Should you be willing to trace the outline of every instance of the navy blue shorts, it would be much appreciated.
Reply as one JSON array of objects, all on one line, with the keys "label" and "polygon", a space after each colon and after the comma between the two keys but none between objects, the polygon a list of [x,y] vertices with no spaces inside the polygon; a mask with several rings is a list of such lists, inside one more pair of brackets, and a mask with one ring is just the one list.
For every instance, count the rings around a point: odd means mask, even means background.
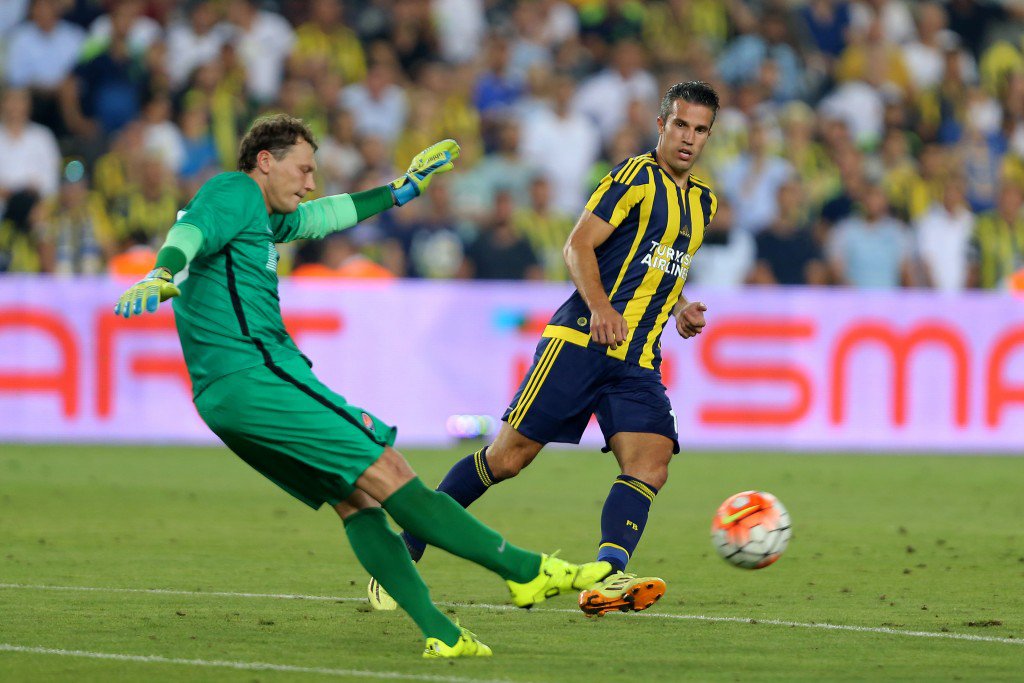
[{"label": "navy blue shorts", "polygon": [[676,419],[659,373],[609,357],[605,354],[555,338],[543,338],[538,344],[533,363],[502,419],[523,435],[542,444],[551,442],[578,443],[592,415],[596,416],[606,442],[619,432],[659,433],[673,441],[674,454],[679,452]]}]

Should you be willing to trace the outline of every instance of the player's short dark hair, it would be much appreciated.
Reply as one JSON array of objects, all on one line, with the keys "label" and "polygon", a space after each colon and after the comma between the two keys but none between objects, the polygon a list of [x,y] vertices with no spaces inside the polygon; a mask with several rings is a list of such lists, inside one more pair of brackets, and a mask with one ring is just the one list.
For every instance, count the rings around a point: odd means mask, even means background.
[{"label": "player's short dark hair", "polygon": [[668,88],[660,106],[659,115],[666,122],[671,114],[673,102],[678,99],[693,104],[705,106],[713,111],[712,124],[716,118],[720,103],[718,94],[711,85],[703,81],[690,81],[677,83]]},{"label": "player's short dark hair", "polygon": [[318,146],[310,129],[301,119],[285,114],[276,114],[256,119],[240,143],[237,167],[239,171],[250,172],[256,168],[256,160],[260,151],[267,150],[277,159],[282,159],[292,146],[305,139],[316,152]]}]

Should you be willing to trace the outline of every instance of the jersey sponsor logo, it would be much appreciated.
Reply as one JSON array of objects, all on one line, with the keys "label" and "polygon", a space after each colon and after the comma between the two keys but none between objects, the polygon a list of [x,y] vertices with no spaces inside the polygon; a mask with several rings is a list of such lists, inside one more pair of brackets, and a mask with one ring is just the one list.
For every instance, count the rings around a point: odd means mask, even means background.
[{"label": "jersey sponsor logo", "polygon": [[365,412],[361,412],[361,418],[363,423],[365,427],[371,431],[375,431],[375,424],[371,416]]},{"label": "jersey sponsor logo", "polygon": [[656,241],[651,241],[648,253],[642,258],[641,263],[651,268],[660,270],[685,281],[692,258],[688,252],[668,246]]}]

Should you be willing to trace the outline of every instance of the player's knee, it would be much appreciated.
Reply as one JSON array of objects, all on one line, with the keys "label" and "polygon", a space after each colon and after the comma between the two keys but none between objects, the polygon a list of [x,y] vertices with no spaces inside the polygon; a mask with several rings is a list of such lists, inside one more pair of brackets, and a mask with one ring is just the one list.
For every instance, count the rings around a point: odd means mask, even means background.
[{"label": "player's knee", "polygon": [[623,474],[638,479],[660,491],[664,487],[667,482],[668,476],[668,462],[647,462],[629,467],[623,468]]},{"label": "player's knee", "polygon": [[495,448],[493,444],[487,451],[487,463],[496,479],[502,480],[514,477],[533,460],[535,454],[523,449],[511,448]]}]

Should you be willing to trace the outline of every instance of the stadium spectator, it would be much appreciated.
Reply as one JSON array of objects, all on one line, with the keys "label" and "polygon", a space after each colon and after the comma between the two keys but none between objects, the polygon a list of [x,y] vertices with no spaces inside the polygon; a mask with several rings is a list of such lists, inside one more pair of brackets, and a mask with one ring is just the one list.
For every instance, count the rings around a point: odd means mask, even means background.
[{"label": "stadium spectator", "polygon": [[476,78],[473,94],[473,103],[488,129],[494,120],[508,116],[513,108],[524,93],[525,87],[522,79],[511,71],[511,46],[508,37],[498,33],[492,33],[488,38],[485,56],[486,66]]},{"label": "stadium spectator", "polygon": [[163,27],[154,19],[144,14],[144,3],[140,0],[113,0],[109,5],[109,12],[98,17],[91,23],[84,50],[87,55],[94,49],[101,49],[110,42],[113,32],[114,14],[122,14],[118,20],[128,25],[127,40],[130,52],[134,55],[141,55],[147,52],[152,45],[163,38]]},{"label": "stadium spectator", "polygon": [[777,215],[776,199],[779,187],[793,175],[793,169],[789,163],[769,150],[769,123],[762,119],[756,119],[750,123],[746,150],[732,163],[722,169],[718,177],[722,194],[728,198],[734,206],[743,206],[742,210],[735,212],[734,223],[736,229],[756,233],[765,228]]},{"label": "stadium spectator", "polygon": [[484,0],[432,0],[431,7],[438,37],[440,56],[447,63],[464,64],[472,61],[478,56],[487,31],[487,23]]},{"label": "stadium spectator", "polygon": [[905,0],[862,0],[851,5],[851,23],[850,27],[851,35],[868,31],[870,26],[876,24],[882,33],[877,37],[891,45],[901,45],[913,41],[916,37],[916,27],[909,3]]},{"label": "stadium spectator", "polygon": [[319,242],[312,241],[303,246],[316,245],[320,248],[316,260],[298,265],[291,272],[291,277],[302,278],[334,279],[389,280],[395,278],[394,274],[362,253],[351,235],[344,233],[333,233]]},{"label": "stadium spectator", "polygon": [[43,92],[53,93],[77,62],[86,34],[81,28],[61,19],[59,3],[55,0],[32,0],[28,20],[15,26],[8,39],[4,63],[6,84],[16,87],[28,87]]},{"label": "stadium spectator", "polygon": [[772,76],[765,84],[774,100],[783,102],[799,98],[804,92],[804,77],[799,57],[789,42],[788,28],[784,15],[767,8],[758,25],[758,31],[737,36],[725,48],[718,60],[719,74],[729,84],[734,86],[760,79],[765,76],[767,70],[771,70]]},{"label": "stadium spectator", "polygon": [[472,173],[459,175],[453,179],[453,190],[458,196],[459,212],[474,220],[483,222],[493,209],[497,193],[501,191],[509,193],[515,205],[524,205],[528,200],[529,184],[536,170],[520,156],[520,124],[510,117],[499,126],[497,146],[494,152],[486,155],[474,168]]},{"label": "stadium spectator", "polygon": [[231,37],[230,27],[220,20],[218,9],[212,0],[190,0],[185,5],[184,16],[173,21],[167,31],[167,67],[173,87],[180,88],[187,83],[195,69],[218,58],[223,46]]},{"label": "stadium spectator", "polygon": [[573,226],[573,219],[569,213],[561,211],[554,203],[552,196],[554,192],[551,182],[544,176],[539,174],[531,180],[529,205],[514,210],[513,222],[517,232],[526,237],[541,262],[547,280],[565,280],[569,278],[563,254],[563,248]]},{"label": "stadium spectator", "polygon": [[644,67],[646,56],[640,44],[625,39],[614,47],[610,66],[582,83],[576,95],[575,108],[581,113],[592,119],[597,125],[603,141],[607,142],[614,136],[626,119],[628,106],[633,100],[653,101],[658,99],[657,79]]},{"label": "stadium spectator", "polygon": [[794,178],[779,186],[777,202],[778,214],[767,228],[756,235],[756,261],[750,280],[753,284],[772,285],[828,285],[828,271],[820,248],[812,234],[808,220],[804,192],[800,182]]},{"label": "stadium spectator", "polygon": [[795,101],[788,104],[780,111],[779,120],[782,132],[782,142],[781,157],[787,161],[802,180],[805,193],[803,202],[815,211],[819,210],[829,194],[838,184],[837,170],[822,145],[816,138],[817,117],[812,109],[806,104],[800,101]]},{"label": "stadium spectator", "polygon": [[806,0],[797,10],[799,19],[810,37],[812,46],[829,60],[837,58],[846,47],[848,30],[851,23],[851,3],[844,0]]},{"label": "stadium spectator", "polygon": [[467,263],[465,257],[468,242],[475,237],[475,230],[455,215],[451,194],[446,183],[432,186],[427,202],[418,202],[385,216],[391,220],[388,224],[387,236],[382,253],[382,263],[393,272],[412,278],[464,278],[469,276]]},{"label": "stadium spectator", "polygon": [[30,120],[31,99],[27,90],[22,88],[8,88],[0,100],[0,157],[8,161],[0,165],[0,214],[6,202],[15,193],[29,191],[44,199],[51,197],[58,191],[61,157],[55,137],[49,129]]},{"label": "stadium spectator", "polygon": [[180,173],[185,157],[185,143],[181,130],[172,119],[172,105],[168,94],[159,92],[153,94],[144,105],[140,119],[143,125],[143,142],[145,151],[161,158],[166,167],[175,174]]},{"label": "stadium spectator", "polygon": [[[111,15],[112,27],[109,42],[94,55],[84,57],[61,86],[61,108],[69,130],[89,145],[102,145],[107,137],[139,117],[146,94],[150,85],[150,75],[143,61],[132,54],[128,42],[128,35],[130,15],[124,12],[115,12]],[[87,151],[92,153],[96,148],[90,147]]]},{"label": "stadium spectator", "polygon": [[[135,242],[147,241],[157,244],[161,241],[169,225],[173,223],[181,204],[173,174],[167,167],[164,160],[158,153],[144,152],[137,169],[137,175],[130,175],[125,193],[111,204],[111,219],[114,232],[118,239],[125,240],[131,235]],[[137,238],[138,234],[145,236],[145,240]]]},{"label": "stadium spectator", "polygon": [[366,56],[358,37],[344,22],[344,9],[340,0],[313,0],[309,4],[309,18],[295,29],[295,45],[290,57],[291,70],[295,73],[310,74],[329,72],[339,75],[343,84],[355,83],[364,80],[366,73]]},{"label": "stadium spectator", "polygon": [[967,286],[969,244],[974,225],[974,218],[966,202],[962,177],[955,175],[947,179],[944,186],[942,201],[934,204],[914,225],[917,247],[921,262],[925,285],[944,291],[959,291]]},{"label": "stadium spectator", "polygon": [[288,21],[278,14],[262,9],[260,0],[227,0],[227,18],[233,29],[233,45],[245,66],[247,94],[257,102],[263,104],[272,102],[276,97],[284,75],[284,66],[295,40],[294,32]]},{"label": "stadium spectator", "polygon": [[538,11],[537,20],[541,39],[549,48],[553,49],[567,42],[578,39],[580,31],[580,24],[578,15],[572,6],[563,0],[537,0],[535,4]]},{"label": "stadium spectator", "polygon": [[29,88],[33,99],[33,119],[49,128],[59,135],[66,133],[65,124],[60,110],[58,93],[62,83],[76,65],[86,35],[82,28],[61,19],[57,0],[32,0],[28,21],[16,25],[10,32],[4,57],[5,82],[10,87]]},{"label": "stadium spectator", "polygon": [[366,78],[363,82],[346,86],[342,91],[339,105],[351,111],[355,118],[356,131],[362,135],[372,135],[380,138],[388,144],[393,143],[401,133],[405,125],[408,106],[404,89],[396,83],[395,67],[391,64],[382,61],[370,65]]},{"label": "stadium spectator", "polygon": [[107,259],[116,254],[110,223],[102,197],[90,189],[88,178],[84,176],[76,179],[67,179],[61,185],[60,191],[52,209],[46,212],[40,239],[40,250],[44,271],[63,275],[78,274],[95,275],[105,271]]},{"label": "stadium spectator", "polygon": [[755,262],[755,239],[749,232],[735,229],[733,217],[734,211],[729,201],[725,198],[720,198],[717,211],[706,231],[699,253],[695,256],[688,275],[687,283],[704,288],[713,289],[732,289],[742,287],[747,281]]},{"label": "stadium spectator", "polygon": [[875,183],[864,189],[862,213],[848,217],[836,225],[829,239],[827,252],[832,274],[838,284],[847,285],[858,288],[885,289],[894,289],[911,282],[912,241],[904,224],[890,215],[885,190]]},{"label": "stadium spectator", "polygon": [[968,286],[986,289],[1006,288],[1010,278],[1024,267],[1024,191],[1014,184],[1006,183],[1000,189],[996,208],[977,217],[970,245],[968,281]]},{"label": "stadium spectator", "polygon": [[210,127],[208,111],[200,106],[191,106],[180,113],[179,121],[184,147],[184,157],[179,172],[179,178],[182,188],[181,196],[192,196],[206,179],[223,170],[218,151]]},{"label": "stadium spectator", "polygon": [[588,171],[600,155],[601,141],[597,131],[591,122],[572,108],[575,89],[574,81],[566,75],[555,76],[550,104],[525,120],[522,127],[521,155],[525,158],[537,160],[537,168],[545,175],[552,187],[555,208],[564,213],[571,214],[583,203],[589,190]]},{"label": "stadium spectator", "polygon": [[321,141],[319,150],[321,157],[319,168],[324,195],[339,194],[349,189],[353,181],[363,168],[364,163],[358,148],[355,133],[355,121],[351,112],[346,109],[336,109],[330,116],[330,124],[328,133]]},{"label": "stadium spectator", "polygon": [[0,222],[0,273],[9,272],[39,272],[43,267],[40,248],[41,234],[42,205],[37,194],[32,190],[25,190],[14,193],[8,198]]},{"label": "stadium spectator", "polygon": [[589,50],[601,61],[606,61],[617,44],[628,41],[639,41],[643,38],[644,21],[646,9],[643,3],[636,0],[588,0],[580,3],[580,26],[581,38]]},{"label": "stadium spectator", "polygon": [[543,268],[529,241],[517,232],[514,220],[514,200],[508,191],[502,190],[495,195],[493,215],[467,251],[467,258],[470,264],[469,273],[473,278],[488,280],[543,280],[544,273]]}]

